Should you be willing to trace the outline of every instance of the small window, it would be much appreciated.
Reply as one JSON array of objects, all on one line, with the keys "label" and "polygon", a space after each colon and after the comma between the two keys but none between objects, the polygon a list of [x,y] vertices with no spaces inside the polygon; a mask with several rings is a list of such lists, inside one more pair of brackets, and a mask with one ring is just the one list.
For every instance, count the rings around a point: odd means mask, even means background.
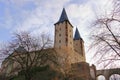
[{"label": "small window", "polygon": [[66,33],[66,37],[68,37],[68,33]]},{"label": "small window", "polygon": [[61,36],[61,34],[58,35]]},{"label": "small window", "polygon": [[59,40],[59,43],[61,43],[61,40]]},{"label": "small window", "polygon": [[66,28],[67,30],[67,25]]},{"label": "small window", "polygon": [[61,31],[61,28],[60,29]]},{"label": "small window", "polygon": [[68,42],[68,39],[66,37],[66,42]]}]

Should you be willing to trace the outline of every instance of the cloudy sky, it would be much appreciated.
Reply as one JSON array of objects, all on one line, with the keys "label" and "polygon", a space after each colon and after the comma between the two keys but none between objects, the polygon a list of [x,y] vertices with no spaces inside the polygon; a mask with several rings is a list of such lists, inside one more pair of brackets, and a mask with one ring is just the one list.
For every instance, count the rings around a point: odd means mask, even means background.
[{"label": "cloudy sky", "polygon": [[[110,7],[111,3],[111,0],[0,0],[0,43],[8,41],[12,39],[12,33],[18,31],[29,31],[34,34],[46,33],[50,34],[53,39],[54,33],[54,23],[56,23],[58,21],[62,11],[63,7],[66,9],[67,14],[70,21],[74,27],[74,31],[76,26],[78,28],[82,37],[85,41],[85,45],[87,48],[89,41],[89,32],[91,25],[91,23],[95,20],[96,16],[98,16],[102,14],[107,10],[108,11],[112,8]],[[90,62],[90,54],[87,54],[87,61]]]}]

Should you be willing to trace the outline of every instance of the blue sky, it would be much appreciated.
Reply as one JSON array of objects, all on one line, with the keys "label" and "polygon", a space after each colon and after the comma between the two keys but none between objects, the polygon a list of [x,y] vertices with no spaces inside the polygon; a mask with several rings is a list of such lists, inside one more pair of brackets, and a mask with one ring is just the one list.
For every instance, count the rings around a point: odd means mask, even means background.
[{"label": "blue sky", "polygon": [[[10,41],[12,38],[12,33],[20,31],[29,31],[33,34],[47,33],[51,35],[52,39],[54,35],[54,22],[55,24],[58,20],[61,14],[63,7],[66,9],[67,14],[70,21],[74,27],[74,31],[76,26],[79,30],[81,34],[81,35],[85,41],[85,46],[88,46],[89,42],[88,36],[89,38],[89,33],[91,25],[91,23],[95,20],[96,14],[99,15],[105,11],[103,10],[109,10],[111,9],[110,4],[111,6],[111,0],[0,0],[0,43]],[[87,60],[89,63],[90,59],[90,55],[87,54]]]}]

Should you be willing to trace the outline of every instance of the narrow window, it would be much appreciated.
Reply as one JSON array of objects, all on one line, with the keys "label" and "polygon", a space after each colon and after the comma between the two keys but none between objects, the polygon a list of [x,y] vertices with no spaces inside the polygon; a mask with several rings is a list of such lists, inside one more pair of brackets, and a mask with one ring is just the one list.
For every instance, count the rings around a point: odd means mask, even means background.
[{"label": "narrow window", "polygon": [[68,39],[66,37],[66,42],[68,42]]},{"label": "narrow window", "polygon": [[58,35],[61,36],[61,34]]},{"label": "narrow window", "polygon": [[66,31],[66,37],[68,37],[68,33]]},{"label": "narrow window", "polygon": [[59,43],[61,43],[61,40],[59,40]]},{"label": "narrow window", "polygon": [[67,25],[66,28],[67,30]]}]

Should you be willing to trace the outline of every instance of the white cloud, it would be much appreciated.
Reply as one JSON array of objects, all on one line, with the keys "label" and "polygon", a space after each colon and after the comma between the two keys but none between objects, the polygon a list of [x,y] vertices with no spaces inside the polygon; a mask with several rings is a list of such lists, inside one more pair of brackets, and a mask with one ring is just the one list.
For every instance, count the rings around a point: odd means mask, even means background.
[{"label": "white cloud", "polygon": [[[56,0],[51,0],[50,2],[48,1],[44,2],[46,1],[43,2],[42,0],[42,3],[39,3],[39,0],[38,0],[38,4],[35,5],[37,5],[36,9],[35,9],[32,11],[31,12],[29,15],[27,15],[22,23],[23,24],[18,24],[18,27],[15,28],[15,30],[23,30],[27,31],[31,30],[40,32],[38,31],[40,30],[46,32],[51,32],[51,29],[54,30],[54,23],[57,22],[58,19],[61,13],[61,10],[66,2],[68,2],[68,0],[62,0],[64,1]],[[37,3],[37,1],[34,2]]]},{"label": "white cloud", "polygon": [[95,13],[96,13],[97,16],[102,14],[102,15],[110,13],[111,9],[112,11],[113,4],[113,0],[95,0],[97,1],[91,0],[92,8],[93,8]]},{"label": "white cloud", "polygon": [[6,3],[13,4],[17,6],[21,7],[27,3],[28,2],[33,1],[35,0],[9,0],[5,1]]}]

